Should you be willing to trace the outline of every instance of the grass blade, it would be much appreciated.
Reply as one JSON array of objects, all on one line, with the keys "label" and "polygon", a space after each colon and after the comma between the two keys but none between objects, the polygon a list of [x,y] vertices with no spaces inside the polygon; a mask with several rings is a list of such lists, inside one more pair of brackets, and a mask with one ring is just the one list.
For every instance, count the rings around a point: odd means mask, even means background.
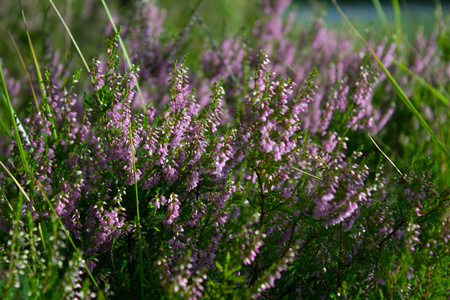
[{"label": "grass blade", "polygon": [[213,49],[222,64],[225,68],[230,77],[236,86],[242,86],[241,82],[238,80],[226,62],[219,48],[216,44],[214,40],[211,32],[206,24],[197,12],[194,10],[193,14],[194,14],[195,19],[199,24],[206,34]]},{"label": "grass blade", "polygon": [[421,77],[410,70],[407,66],[400,62],[394,59],[393,61],[395,65],[412,77],[415,79],[422,85],[426,88],[438,99],[446,106],[449,104],[449,99],[442,94],[436,89],[427,82]]},{"label": "grass blade", "polygon": [[[19,129],[20,134],[24,137],[26,142],[29,143],[30,141],[27,133],[19,119],[14,109],[11,104],[11,109],[15,120],[16,120],[18,131]],[[9,107],[8,105],[8,101],[3,90],[0,90],[0,96],[3,100],[4,104],[5,102],[6,107]],[[0,123],[3,123],[2,126],[3,128],[3,125],[7,127],[5,128],[9,128],[8,127],[8,125],[2,121]],[[9,130],[10,129],[6,129],[9,135],[12,136]],[[8,109],[9,112],[9,108]]]},{"label": "grass blade", "polygon": [[20,184],[17,180],[5,165],[0,161],[0,164],[2,167],[8,174],[14,182],[21,192],[28,202],[31,202],[30,198],[28,196]]},{"label": "grass blade", "polygon": [[[10,131],[6,123],[1,119],[0,120],[0,125],[9,136],[10,138],[14,138],[14,136]],[[3,94],[2,95],[3,97]]]},{"label": "grass blade", "polygon": [[137,226],[138,238],[139,248],[138,255],[139,265],[140,281],[140,285],[141,299],[144,299],[143,281],[144,275],[143,276],[143,271],[142,248],[142,241],[140,225],[139,199],[138,196],[138,188],[136,172],[136,167],[134,154],[133,135],[132,124],[130,121],[130,138],[131,152],[133,168],[133,172],[135,189],[136,198],[137,220]]},{"label": "grass blade", "polygon": [[[137,220],[137,227],[139,248],[138,255],[139,263],[140,283],[140,287],[141,299],[144,299],[143,280],[144,279],[143,272],[142,249],[142,240],[140,226],[139,200],[138,195],[138,189],[136,173],[136,168],[134,155],[133,134],[132,125],[130,121],[130,141],[132,156],[133,172],[135,188],[136,198]],[[104,0],[101,1],[107,14],[111,24],[114,30],[117,35],[129,68],[132,69],[132,64],[122,39],[118,31],[109,9]],[[143,108],[144,113],[146,112],[146,108],[141,91],[139,85],[138,81],[136,81],[136,87],[138,91]]]},{"label": "grass blade", "polygon": [[17,54],[25,71],[25,73],[27,77],[33,97],[37,111],[40,112],[40,109],[37,101],[37,97],[32,83],[30,75],[24,61],[22,56],[14,39],[10,31],[7,29],[5,24],[4,24],[2,20],[1,22],[3,26],[7,31],[11,41],[12,42]]},{"label": "grass blade", "polygon": [[383,155],[391,164],[397,171],[402,177],[405,181],[407,181],[406,178],[400,170],[394,163],[383,151],[377,144],[374,140],[370,134],[371,133],[367,133],[370,139],[376,147]]},{"label": "grass blade", "polygon": [[[31,38],[28,29],[24,11],[21,4],[21,1],[19,0],[19,3],[21,7],[22,18],[24,26],[26,32],[29,45],[32,56],[35,72],[38,83],[41,93],[42,98],[45,99],[47,98],[46,91],[40,70],[40,69],[36,56]],[[57,140],[56,126],[55,125],[53,119],[49,120],[51,121],[53,129],[52,133],[55,140]],[[47,110],[50,111],[50,109],[47,103]]]},{"label": "grass blade", "polygon": [[15,218],[16,216],[16,214],[11,204],[4,193],[2,192],[1,194],[2,198],[1,196],[2,201],[5,201],[6,202],[8,207],[11,211]]},{"label": "grass blade", "polygon": [[[101,0],[107,15],[114,30],[117,35],[117,31],[118,33],[117,27],[106,3],[104,0]],[[120,34],[118,36],[120,45],[122,49],[129,68],[131,69],[132,68],[132,64]],[[146,112],[146,107],[141,90],[140,91],[140,86],[138,81],[136,81],[136,87],[142,104],[144,115]]]},{"label": "grass blade", "polygon": [[87,71],[90,72],[90,69],[83,55],[70,30],[66,24],[63,18],[54,4],[52,0],[49,0],[49,1],[56,13],[64,27],[70,38],[80,56]]},{"label": "grass blade", "polygon": [[421,125],[429,135],[434,142],[439,148],[448,157],[450,157],[450,153],[439,139],[433,132],[427,123],[409,99],[393,77],[381,61],[372,48],[352,24],[343,12],[335,0],[331,0],[334,5],[345,21],[351,29],[357,36],[366,47],[370,53],[378,63],[381,68],[387,77],[394,87],[398,95],[408,108],[414,115],[418,120]]},{"label": "grass blade", "polygon": [[392,0],[392,1],[394,12],[395,17],[396,33],[397,49],[400,49],[402,40],[401,18],[401,13],[399,4],[398,0]]},{"label": "grass blade", "polygon": [[295,167],[291,167],[294,169],[302,173],[311,177],[319,180],[322,181],[323,179],[319,177],[307,172]]},{"label": "grass blade", "polygon": [[2,67],[0,64],[0,81],[2,90],[1,91],[2,97],[5,101],[9,112],[15,135],[15,137],[19,151],[22,163],[25,170],[28,175],[30,174],[30,171],[27,160],[27,155],[23,147],[21,139],[16,121],[16,116],[11,104],[9,96],[7,89],[5,80],[3,74]]},{"label": "grass blade", "polygon": [[12,231],[12,239],[10,245],[7,245],[10,247],[10,251],[8,273],[7,280],[4,289],[3,298],[7,298],[5,296],[6,291],[9,290],[11,283],[11,279],[13,278],[12,274],[15,263],[15,261],[17,257],[16,253],[19,253],[19,249],[17,241],[19,232],[20,224],[20,218],[22,202],[23,198],[21,194],[18,195],[17,207],[17,211],[14,215],[14,225]]},{"label": "grass blade", "polygon": [[376,10],[378,15],[379,15],[381,21],[385,27],[387,32],[389,32],[391,31],[387,18],[381,5],[379,1],[380,0],[372,0],[374,6]]},{"label": "grass blade", "polygon": [[35,69],[35,71],[38,82],[39,87],[43,98],[46,98],[46,92],[43,81],[39,66],[31,39],[27,26],[25,15],[23,9],[21,11],[25,30],[26,32],[28,41],[30,48]]}]

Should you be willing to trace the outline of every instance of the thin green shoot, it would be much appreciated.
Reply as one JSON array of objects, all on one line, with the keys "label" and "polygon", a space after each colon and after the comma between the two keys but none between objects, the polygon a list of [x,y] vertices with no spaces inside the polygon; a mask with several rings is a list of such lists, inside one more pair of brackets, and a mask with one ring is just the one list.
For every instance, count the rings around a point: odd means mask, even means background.
[{"label": "thin green shoot", "polygon": [[307,172],[295,167],[291,167],[294,169],[304,174],[319,180],[322,181],[323,179],[319,177]]},{"label": "thin green shoot", "polygon": [[131,152],[133,168],[133,172],[135,189],[136,199],[137,221],[136,228],[137,226],[138,240],[139,246],[138,253],[139,267],[140,281],[140,285],[141,299],[144,299],[143,280],[144,279],[143,270],[142,247],[140,223],[139,199],[138,196],[138,188],[136,172],[136,167],[134,154],[133,135],[132,122],[130,122],[130,138]]},{"label": "thin green shoot", "polygon": [[[22,136],[24,136],[26,143],[27,141],[28,144],[29,140],[28,136],[25,130],[16,113],[15,112],[14,107],[13,109],[11,105],[12,112],[17,123],[18,130]],[[9,107],[8,105],[8,101],[3,90],[0,90],[0,97],[3,101],[5,103],[6,107]],[[13,136],[8,128],[8,125],[3,121],[0,122],[1,125],[7,132],[10,137],[14,137],[14,134]],[[8,109],[9,112],[9,108]]]},{"label": "thin green shoot", "polygon": [[46,92],[43,81],[39,66],[37,60],[32,41],[31,40],[27,26],[25,15],[25,14],[22,8],[22,15],[24,26],[27,36],[28,41],[30,48],[35,69],[36,76],[38,80],[38,84],[43,98],[46,98]]},{"label": "thin green shoot", "polygon": [[405,72],[410,76],[417,80],[420,84],[430,91],[434,96],[441,101],[444,105],[448,106],[449,102],[449,99],[438,91],[437,89],[432,86],[421,77],[409,69],[407,66],[400,62],[394,59],[393,61],[395,65]]},{"label": "thin green shoot", "polygon": [[[4,131],[8,134],[10,138],[14,138],[14,136],[10,131],[7,124],[1,119],[0,120],[0,127],[2,127]],[[3,92],[2,94],[2,98],[4,98]]]},{"label": "thin green shoot", "polygon": [[408,165],[409,163],[396,153],[397,152],[390,147],[390,146],[385,143],[379,138],[376,136],[372,136],[372,137],[377,143],[379,145],[385,149],[385,150],[391,154],[391,157],[395,157],[396,162],[397,161],[401,161],[404,165]]},{"label": "thin green shoot", "polygon": [[[2,85],[1,93],[0,93],[6,104],[10,115],[13,126],[16,141],[19,151],[22,163],[26,173],[31,177],[33,177],[33,173],[31,172],[29,167],[27,158],[27,154],[24,149],[22,144],[22,140],[19,133],[19,127],[28,143],[28,137],[24,129],[21,124],[17,125],[16,120],[16,115],[11,104],[8,92],[6,87],[6,83],[3,75],[2,66],[0,60],[0,81]],[[4,164],[0,162],[0,163],[10,176],[25,196],[30,203],[30,200],[19,183],[9,171]],[[44,250],[46,250],[44,235],[42,228],[39,222],[39,230],[42,240],[44,243]],[[33,205],[32,207],[35,211],[36,210]],[[9,130],[6,131],[9,133]]]},{"label": "thin green shoot", "polygon": [[[449,183],[448,182],[449,179],[448,164],[446,161],[445,157],[442,152],[440,156],[441,158],[441,165],[443,166],[445,177],[445,182]],[[442,130],[441,129],[441,125],[439,121],[439,118],[436,118],[436,122],[437,132],[441,140],[443,140],[444,139]],[[437,102],[434,96],[434,104],[436,113],[438,111]],[[447,185],[448,187],[448,184]]]},{"label": "thin green shoot", "polygon": [[28,202],[31,202],[30,198],[28,196],[24,190],[21,185],[9,170],[0,160],[0,164],[3,168],[8,174],[11,178],[22,193],[25,197]]},{"label": "thin green shoot", "polygon": [[23,166],[27,174],[30,174],[30,171],[27,160],[27,155],[23,147],[21,138],[19,133],[14,110],[13,110],[7,89],[5,80],[3,74],[2,66],[0,64],[0,80],[2,91],[1,90],[2,97],[5,101],[9,112],[15,135],[15,137]]},{"label": "thin green shoot", "polygon": [[[65,20],[68,21],[66,22],[70,24],[72,17],[72,5],[73,0],[68,0],[66,1]],[[67,60],[69,56],[70,52],[70,49],[71,39],[69,34],[68,33],[65,37],[65,59]]]},{"label": "thin green shoot", "polygon": [[54,4],[52,0],[49,0],[49,1],[59,18],[69,36],[77,51],[80,56],[87,71],[90,72],[90,69],[83,55],[70,30],[66,24],[63,18]]},{"label": "thin green shoot", "polygon": [[450,153],[439,139],[433,132],[428,124],[417,110],[405,93],[397,83],[396,81],[381,61],[372,48],[359,32],[352,24],[341,9],[335,0],[331,0],[334,5],[343,18],[347,24],[355,34],[366,47],[370,53],[378,63],[381,68],[387,77],[394,87],[398,95],[408,108],[418,120],[421,125],[441,151],[446,154],[447,157],[450,157]]},{"label": "thin green shoot", "polygon": [[391,31],[387,18],[381,5],[379,1],[380,0],[372,0],[374,6],[379,16],[381,21],[386,29],[387,33]]},{"label": "thin green shoot", "polygon": [[371,133],[367,133],[370,139],[376,147],[383,155],[391,164],[402,177],[406,182],[408,182],[406,178],[402,172],[400,170],[395,164],[385,153],[378,145],[374,140],[370,134]]},{"label": "thin green shoot", "polygon": [[1,22],[6,31],[7,31],[11,41],[21,62],[23,68],[27,77],[33,97],[37,111],[40,112],[40,109],[37,101],[37,97],[32,83],[31,78],[25,63],[22,56],[14,39],[11,33],[6,27],[2,19]]},{"label": "thin green shoot", "polygon": [[[118,31],[118,30],[114,20],[105,1],[101,0],[102,3],[107,15],[114,30],[117,35]],[[122,49],[129,68],[130,69],[132,68],[132,64],[125,46],[120,34],[118,36],[120,45]],[[136,81],[136,87],[142,104],[144,115],[146,112],[146,107],[140,87],[139,83],[140,82]]]},{"label": "thin green shoot", "polygon": [[242,86],[241,82],[238,80],[225,61],[221,52],[219,48],[216,44],[214,40],[211,32],[206,24],[200,16],[194,10],[194,16],[196,20],[204,31],[208,37],[210,43],[214,51],[223,65],[224,65],[227,72],[234,83],[234,84],[238,86]]},{"label": "thin green shoot", "polygon": [[4,293],[3,297],[6,298],[5,295],[8,290],[12,280],[13,276],[11,275],[13,268],[15,264],[15,258],[19,255],[13,255],[18,251],[14,248],[16,248],[20,249],[20,241],[18,244],[17,239],[20,226],[20,218],[22,206],[22,202],[23,198],[20,193],[19,195],[17,205],[17,211],[15,214],[12,238],[10,246],[11,248],[10,253],[9,264],[7,280],[6,285],[4,289]]},{"label": "thin green shoot", "polygon": [[28,230],[30,233],[29,237],[27,237],[28,242],[29,240],[30,251],[32,258],[32,264],[31,266],[33,274],[37,274],[37,265],[39,264],[41,268],[42,266],[37,259],[37,246],[36,248],[37,243],[35,239],[35,235],[33,234],[35,227],[35,225],[33,219],[32,214],[29,210],[27,213],[27,224]]},{"label": "thin green shoot", "polygon": [[401,15],[400,6],[398,0],[392,0],[392,4],[393,6],[395,19],[396,35],[397,49],[400,49],[402,41],[402,36],[401,19]]},{"label": "thin green shoot", "polygon": [[3,191],[1,194],[1,196],[2,200],[6,202],[8,207],[11,211],[15,218],[16,216],[16,214],[11,204],[4,193]]},{"label": "thin green shoot", "polygon": [[[32,56],[35,72],[42,98],[45,99],[47,98],[46,90],[44,84],[40,70],[40,69],[36,56],[31,38],[29,32],[27,25],[25,14],[25,13],[22,7],[21,1],[19,0],[19,3],[21,8],[22,18],[24,26],[26,32],[29,45]],[[51,119],[51,121],[53,129],[52,133],[55,140],[57,140],[56,126],[55,125],[53,121],[53,119]],[[47,103],[46,105],[49,112],[50,110]]]}]

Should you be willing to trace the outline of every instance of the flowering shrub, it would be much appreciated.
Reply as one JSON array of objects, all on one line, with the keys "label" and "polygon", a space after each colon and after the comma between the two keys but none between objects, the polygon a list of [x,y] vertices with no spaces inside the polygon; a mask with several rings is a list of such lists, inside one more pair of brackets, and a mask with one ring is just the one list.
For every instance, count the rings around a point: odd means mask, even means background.
[{"label": "flowering shrub", "polygon": [[[177,43],[164,44],[162,38],[164,14],[148,3],[142,2],[137,22],[124,29],[132,54],[142,63],[127,67],[120,61],[119,33],[108,40],[106,53],[92,60],[87,78],[78,70],[67,84],[56,61],[45,72],[38,106],[31,107],[23,121],[9,107],[11,126],[6,126],[2,142],[5,160],[0,171],[0,295],[6,299],[63,297],[73,299],[106,298],[254,298],[355,299],[365,295],[370,298],[443,298],[450,293],[448,243],[450,229],[447,211],[448,191],[443,189],[432,160],[415,159],[406,173],[398,175],[382,163],[380,154],[365,137],[365,133],[389,135],[390,117],[398,113],[379,93],[390,93],[386,77],[363,51],[356,50],[349,37],[339,35],[319,20],[312,30],[302,32],[300,42],[289,35],[296,32],[292,17],[281,18],[290,1],[262,1],[264,14],[252,30],[257,39],[251,44],[240,37],[230,37],[200,54],[200,71],[192,72],[186,67],[187,61],[177,62]],[[394,46],[383,40],[375,49],[384,65],[394,71]],[[7,104],[21,95],[14,80],[5,80],[2,67],[2,97]],[[144,107],[137,106],[139,82],[142,88]],[[177,42],[183,44],[193,20]],[[76,94],[80,89],[85,91],[82,98]],[[193,19],[204,25],[195,13]],[[425,75],[432,77],[434,70]]]}]

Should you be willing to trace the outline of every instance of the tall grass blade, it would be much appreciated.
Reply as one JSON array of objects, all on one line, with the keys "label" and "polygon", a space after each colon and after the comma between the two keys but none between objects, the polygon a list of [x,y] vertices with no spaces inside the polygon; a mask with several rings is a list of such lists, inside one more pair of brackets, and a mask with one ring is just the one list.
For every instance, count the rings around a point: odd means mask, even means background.
[{"label": "tall grass blade", "polygon": [[52,0],[48,0],[52,6],[60,20],[73,43],[82,60],[85,67],[88,72],[90,72],[90,69],[83,55],[70,30],[66,24],[63,18],[58,10],[54,4]]},{"label": "tall grass blade", "polygon": [[[117,35],[118,30],[116,25],[105,1],[101,0],[102,3],[107,15],[114,30]],[[132,68],[132,64],[125,46],[122,39],[120,35],[118,35],[119,41],[129,68],[131,69]],[[145,112],[146,114],[146,107],[140,87],[139,83],[140,82],[136,81],[136,86],[142,105],[144,114]]]},{"label": "tall grass blade", "polygon": [[394,11],[395,21],[396,33],[397,49],[400,49],[402,40],[402,36],[401,19],[401,15],[400,6],[398,0],[392,0],[393,7]]},{"label": "tall grass blade", "polygon": [[370,134],[371,133],[367,133],[370,139],[376,147],[383,155],[391,164],[402,177],[405,181],[407,181],[406,178],[400,170],[394,163],[385,153],[378,145],[374,140]]},{"label": "tall grass blade", "polygon": [[302,173],[311,177],[319,180],[322,181],[323,179],[319,177],[307,172],[295,167],[291,167],[294,169]]},{"label": "tall grass blade", "polygon": [[[27,133],[19,119],[14,109],[11,104],[11,109],[14,116],[14,118],[16,121],[17,127],[19,132],[24,138],[27,143],[29,143],[29,138]],[[6,97],[4,92],[1,89],[0,92],[0,97],[3,101],[8,109],[8,111],[10,110],[9,108],[8,101]],[[10,129],[6,129],[9,135],[12,136],[9,130]],[[0,123],[3,122],[4,125],[8,128],[8,125],[2,121]]]},{"label": "tall grass blade", "polygon": [[[29,45],[32,56],[35,72],[42,98],[45,99],[47,98],[46,91],[40,70],[40,69],[36,56],[31,38],[29,32],[27,25],[25,14],[20,0],[19,1],[19,3],[21,7],[22,18],[24,26],[26,32]],[[49,120],[51,121],[53,129],[52,133],[55,140],[57,139],[56,127],[54,123],[53,119]],[[49,112],[50,110],[47,103],[47,108]]]},{"label": "tall grass blade", "polygon": [[210,43],[214,51],[218,57],[220,61],[225,68],[235,85],[240,86],[242,86],[241,82],[238,80],[226,62],[219,48],[216,44],[214,40],[211,32],[206,24],[197,12],[194,9],[193,14],[193,15],[200,26],[204,31],[208,37]]},{"label": "tall grass blade", "polygon": [[23,147],[21,138],[19,132],[16,120],[16,116],[11,104],[11,103],[7,89],[6,84],[3,73],[2,67],[0,64],[0,80],[2,91],[1,89],[2,98],[5,100],[7,108],[9,112],[15,135],[16,142],[19,149],[19,151],[22,163],[25,170],[28,175],[30,174],[30,171],[27,160],[27,155]]},{"label": "tall grass blade", "polygon": [[134,153],[135,153],[134,149],[133,140],[133,134],[132,125],[130,121],[130,141],[132,156],[133,171],[135,190],[136,198],[137,220],[137,227],[138,237],[139,249],[138,253],[139,267],[140,281],[140,285],[141,299],[144,299],[143,280],[144,276],[143,274],[143,270],[142,247],[142,241],[140,225],[139,199],[138,196],[138,188],[136,172],[136,167]]},{"label": "tall grass blade", "polygon": [[15,265],[15,261],[18,255],[14,255],[19,251],[15,249],[17,248],[20,249],[17,244],[18,244],[17,241],[19,232],[20,224],[20,218],[22,206],[23,197],[19,194],[17,205],[17,212],[15,212],[14,216],[14,225],[12,231],[12,238],[10,246],[10,251],[9,264],[7,280],[6,284],[4,288],[4,293],[3,297],[6,298],[5,295],[7,291],[8,291],[11,284],[11,280],[13,277],[11,273],[12,273],[14,265]]},{"label": "tall grass blade", "polygon": [[[138,190],[136,172],[136,168],[134,155],[133,134],[132,127],[130,121],[130,142],[132,154],[133,172],[135,187],[136,198],[137,220],[138,241],[139,245],[138,257],[139,261],[140,287],[141,299],[145,298],[144,297],[143,282],[143,272],[142,249],[142,240],[140,226],[139,200],[138,195]],[[120,34],[118,34],[119,41],[129,68],[132,69],[132,64],[127,51]],[[109,19],[112,26],[116,34],[118,33],[117,27],[114,21],[107,5],[104,0],[101,1]],[[144,113],[146,112],[146,106],[143,99],[142,93],[139,84],[136,80],[136,86],[142,105]]]},{"label": "tall grass blade", "polygon": [[447,157],[450,157],[450,153],[443,144],[433,132],[427,123],[409,99],[393,77],[381,61],[372,48],[352,24],[341,9],[335,0],[331,0],[334,5],[345,21],[351,29],[366,47],[370,53],[378,63],[381,68],[385,74],[394,87],[398,95],[408,108],[414,115],[418,120],[421,125],[426,131],[431,138],[441,151],[446,154]]},{"label": "tall grass blade", "polygon": [[6,31],[7,31],[11,41],[21,62],[23,68],[27,77],[33,97],[37,111],[40,112],[40,109],[37,101],[37,97],[32,83],[31,78],[25,63],[22,56],[14,39],[11,33],[6,27],[2,19],[2,21],[1,22]]},{"label": "tall grass blade", "polygon": [[5,165],[0,161],[0,164],[2,167],[8,174],[14,182],[21,192],[28,202],[32,202],[31,201],[27,194],[24,190],[20,183],[17,180]]},{"label": "tall grass blade", "polygon": [[447,106],[449,103],[449,99],[432,86],[421,77],[409,69],[407,66],[400,62],[394,59],[393,61],[395,65],[405,72],[410,76],[417,80],[418,82],[432,93],[438,99],[445,105]]},{"label": "tall grass blade", "polygon": [[387,32],[390,32],[391,30],[386,16],[379,0],[372,0],[374,6],[380,19],[384,26]]},{"label": "tall grass blade", "polygon": [[[8,134],[10,138],[14,138],[14,136],[10,131],[7,124],[1,119],[0,120],[0,125],[7,134]],[[3,93],[2,96],[3,98]]]},{"label": "tall grass blade", "polygon": [[[65,20],[68,21],[66,22],[70,24],[72,17],[72,5],[73,0],[68,0],[66,1]],[[69,56],[70,52],[70,45],[72,41],[72,40],[69,34],[65,36],[65,59],[67,60]]]},{"label": "tall grass blade", "polygon": [[15,218],[16,216],[16,214],[11,204],[4,193],[2,192],[1,196],[2,201],[5,201],[6,202],[8,207],[11,211]]},{"label": "tall grass blade", "polygon": [[39,87],[43,98],[46,98],[46,92],[43,81],[39,66],[31,39],[28,29],[25,16],[23,9],[22,10],[22,16],[25,29],[27,36],[28,41],[30,48],[35,69],[35,71],[38,82]]}]

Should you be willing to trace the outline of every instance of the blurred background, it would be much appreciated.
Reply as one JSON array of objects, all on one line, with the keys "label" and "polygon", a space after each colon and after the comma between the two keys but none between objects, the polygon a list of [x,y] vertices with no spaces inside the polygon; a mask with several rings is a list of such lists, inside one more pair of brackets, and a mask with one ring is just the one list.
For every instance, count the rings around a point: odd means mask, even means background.
[{"label": "blurred background", "polygon": [[[17,54],[8,36],[8,31],[12,34],[20,50],[27,52],[28,44],[21,14],[21,6],[26,14],[28,27],[39,58],[53,49],[65,49],[61,54],[68,58],[74,50],[63,27],[57,17],[48,0],[2,0],[0,7],[1,24],[0,29],[0,56],[7,67],[18,63]],[[86,57],[90,59],[103,47],[105,38],[112,31],[100,0],[53,0],[59,9]],[[262,13],[260,0],[202,0],[198,6],[198,13],[208,27],[213,37],[218,39],[235,34],[249,34],[248,30]],[[423,26],[425,35],[432,31],[436,18],[436,7],[440,7],[445,16],[450,12],[450,0],[432,1],[398,0],[401,10],[402,28],[408,36],[413,35],[419,26]],[[342,19],[330,1],[310,0],[294,0],[285,15],[294,13],[298,24],[307,26],[320,17],[331,26],[348,30]],[[143,0],[154,4],[165,12],[163,37],[168,40],[176,37],[182,32],[191,17],[192,7],[198,4],[198,0]],[[386,34],[381,30],[380,19],[372,0],[338,0],[343,10],[359,29],[373,30],[380,35]],[[125,26],[136,17],[139,0],[111,0],[106,1],[117,23]],[[192,52],[196,52],[205,37],[204,31],[198,26],[191,26],[190,33]],[[391,0],[384,0],[380,2],[391,27],[394,28],[394,12]],[[288,0],[276,0],[283,2]]]}]

